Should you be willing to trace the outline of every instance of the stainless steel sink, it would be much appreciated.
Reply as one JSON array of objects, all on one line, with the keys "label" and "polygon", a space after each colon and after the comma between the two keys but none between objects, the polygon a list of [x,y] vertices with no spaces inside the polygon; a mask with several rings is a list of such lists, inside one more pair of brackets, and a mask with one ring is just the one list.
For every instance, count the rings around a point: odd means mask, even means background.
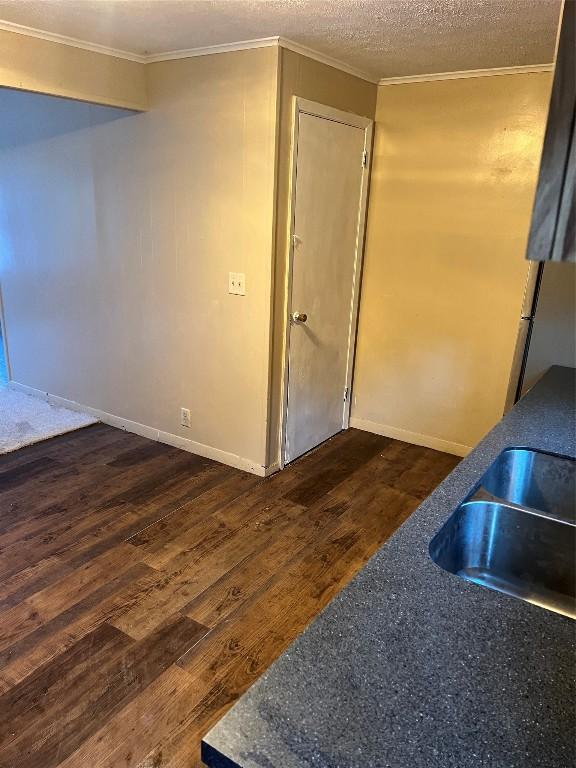
[{"label": "stainless steel sink", "polygon": [[482,478],[473,498],[490,496],[567,521],[576,522],[576,462],[570,458],[524,448],[511,448],[503,451]]},{"label": "stainless steel sink", "polygon": [[522,448],[511,448],[502,452],[464,501],[458,507],[430,543],[429,551],[433,561],[445,570],[473,582],[576,619],[576,462],[569,458]]},{"label": "stainless steel sink", "polygon": [[500,503],[481,501],[472,501],[461,504],[430,543],[430,556],[440,567],[465,579],[576,619],[576,570],[575,566],[576,526],[568,523]]}]

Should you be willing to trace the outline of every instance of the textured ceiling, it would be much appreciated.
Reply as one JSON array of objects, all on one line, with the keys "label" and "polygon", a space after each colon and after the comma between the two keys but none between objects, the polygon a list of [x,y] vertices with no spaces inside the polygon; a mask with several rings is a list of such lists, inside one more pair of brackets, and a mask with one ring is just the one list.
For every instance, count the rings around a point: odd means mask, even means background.
[{"label": "textured ceiling", "polygon": [[155,54],[272,36],[282,36],[339,60],[376,78],[548,63],[552,61],[561,0],[0,0],[0,19],[137,54]]}]

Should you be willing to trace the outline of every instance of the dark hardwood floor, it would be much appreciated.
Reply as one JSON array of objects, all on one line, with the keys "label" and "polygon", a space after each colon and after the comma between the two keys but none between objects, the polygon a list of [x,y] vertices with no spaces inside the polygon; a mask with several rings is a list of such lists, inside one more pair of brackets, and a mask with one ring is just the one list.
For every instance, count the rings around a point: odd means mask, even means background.
[{"label": "dark hardwood floor", "polygon": [[346,431],[266,481],[196,456],[100,424],[11,453],[0,460],[0,767],[5,768],[194,768],[199,765],[199,738],[258,677],[459,461],[455,457],[355,430]]}]

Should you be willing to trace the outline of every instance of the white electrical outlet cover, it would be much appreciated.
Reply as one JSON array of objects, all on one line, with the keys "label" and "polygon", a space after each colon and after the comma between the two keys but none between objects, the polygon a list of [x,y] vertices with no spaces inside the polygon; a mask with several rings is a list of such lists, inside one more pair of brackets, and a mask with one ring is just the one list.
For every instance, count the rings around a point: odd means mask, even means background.
[{"label": "white electrical outlet cover", "polygon": [[229,272],[229,294],[236,295],[245,295],[246,292],[245,287],[245,273],[239,273]]}]

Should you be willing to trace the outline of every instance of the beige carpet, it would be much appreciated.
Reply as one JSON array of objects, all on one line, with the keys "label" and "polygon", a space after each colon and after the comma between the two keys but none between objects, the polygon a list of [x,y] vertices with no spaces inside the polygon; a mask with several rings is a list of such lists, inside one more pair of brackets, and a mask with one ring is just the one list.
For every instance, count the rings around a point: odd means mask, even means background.
[{"label": "beige carpet", "polygon": [[95,418],[88,414],[53,405],[40,398],[17,391],[5,383],[0,382],[0,454],[4,454],[20,448],[97,422]]}]

